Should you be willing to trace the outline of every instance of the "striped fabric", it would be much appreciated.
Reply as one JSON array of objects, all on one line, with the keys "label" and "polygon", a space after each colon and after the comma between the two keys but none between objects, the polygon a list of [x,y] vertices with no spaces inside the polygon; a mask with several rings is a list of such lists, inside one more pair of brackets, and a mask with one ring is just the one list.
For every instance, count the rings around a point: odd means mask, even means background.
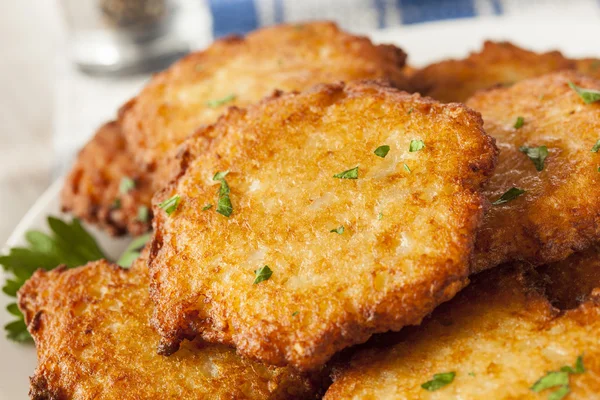
[{"label": "striped fabric", "polygon": [[[483,15],[499,15],[505,13],[505,6],[510,7],[511,0],[208,0],[209,7],[213,22],[213,34],[215,38],[234,33],[243,34],[264,25],[314,19],[334,19],[345,29],[362,31],[389,27],[404,24],[413,24],[431,21],[473,17]],[[529,1],[523,0],[522,3],[539,3],[538,7],[549,1]]]}]

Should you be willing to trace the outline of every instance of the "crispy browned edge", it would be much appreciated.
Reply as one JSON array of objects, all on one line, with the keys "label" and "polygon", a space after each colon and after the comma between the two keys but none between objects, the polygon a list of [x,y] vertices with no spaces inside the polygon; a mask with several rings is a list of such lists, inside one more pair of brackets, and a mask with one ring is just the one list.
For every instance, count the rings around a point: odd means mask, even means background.
[{"label": "crispy browned edge", "polygon": [[[308,371],[326,362],[335,352],[354,344],[366,342],[373,334],[390,330],[397,331],[408,325],[416,325],[438,305],[449,300],[469,283],[468,276],[451,273],[436,282],[426,282],[403,289],[401,293],[396,293],[396,302],[382,305],[362,314],[379,315],[383,314],[391,316],[392,310],[403,310],[404,317],[391,321],[380,318],[378,324],[366,327],[355,321],[351,321],[343,325],[336,326],[325,333],[323,337],[330,337],[329,342],[311,350],[303,363],[288,358],[277,348],[254,343],[250,345],[248,339],[239,340],[211,331],[211,320],[195,321],[193,325],[187,316],[183,317],[176,331],[166,332],[162,330],[156,308],[160,303],[160,295],[154,282],[151,278],[150,295],[155,305],[155,309],[152,323],[162,337],[158,350],[159,354],[168,355],[175,353],[184,339],[192,340],[199,335],[205,340],[235,346],[240,353],[247,357],[278,366],[291,365],[298,369]],[[434,105],[464,110],[460,118],[476,124],[487,143],[486,147],[493,149],[493,154],[484,156],[478,154],[477,161],[469,165],[472,171],[482,176],[474,182],[463,182],[474,186],[474,190],[479,190],[491,175],[497,162],[498,150],[495,145],[495,139],[487,135],[483,129],[483,119],[479,113],[459,103],[442,104],[434,99],[397,90],[382,80],[367,80],[347,83],[327,84],[318,85],[303,93],[327,91],[334,99],[345,91],[354,92],[366,92],[376,96],[391,95],[398,101],[414,101],[424,109],[428,109]],[[185,143],[179,155],[180,171],[168,186],[154,194],[153,205],[165,200],[198,154],[208,150],[206,141],[194,140],[194,137],[214,137],[214,131],[225,129],[230,119],[244,118],[247,110],[231,107],[228,113],[220,117],[215,124],[205,127]],[[163,245],[160,221],[163,216],[160,212],[153,222],[154,233],[150,246],[149,264],[151,277],[155,268],[162,268],[152,262]],[[465,213],[462,218],[471,222],[475,231],[489,203],[480,192],[480,208]],[[461,235],[465,251],[461,256],[468,267],[472,258],[475,236],[474,231],[472,236]],[[259,108],[283,96],[295,96],[299,93],[275,94],[248,108]],[[408,291],[416,294],[405,305],[401,300],[401,294]],[[315,361],[309,364],[305,360],[313,356]],[[198,328],[207,330],[198,332]]]},{"label": "crispy browned edge", "polygon": [[[121,131],[118,122],[112,121],[101,126],[93,137],[78,154],[76,161],[66,178],[61,194],[62,211],[71,213],[89,223],[97,225],[112,235],[119,235],[129,233],[136,235],[147,231],[150,227],[151,213],[147,221],[142,221],[137,218],[139,205],[146,205],[150,214],[151,212],[149,205],[153,193],[151,177],[147,172],[141,171],[134,162]],[[119,192],[119,185],[123,177],[131,177],[136,183],[136,187],[124,195]],[[115,205],[115,199],[120,199],[120,208]]]}]

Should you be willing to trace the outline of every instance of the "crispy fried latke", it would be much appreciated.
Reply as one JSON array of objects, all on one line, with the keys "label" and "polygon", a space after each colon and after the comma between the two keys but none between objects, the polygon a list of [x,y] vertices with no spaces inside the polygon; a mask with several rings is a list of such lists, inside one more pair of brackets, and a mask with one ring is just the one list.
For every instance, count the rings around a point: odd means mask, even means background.
[{"label": "crispy fried latke", "polygon": [[574,60],[576,64],[576,68],[578,72],[579,72],[597,79],[600,79],[600,59],[592,58],[587,58],[585,59],[578,59]]},{"label": "crispy fried latke", "polygon": [[316,398],[320,389],[319,375],[303,376],[287,368],[268,366],[242,358],[225,346],[186,341],[178,354],[168,357],[157,355],[155,349],[158,336],[149,324],[152,307],[148,294],[148,281],[145,260],[139,259],[131,272],[105,261],[98,261],[76,269],[68,270],[61,268],[48,272],[38,270],[19,292],[19,306],[25,315],[29,330],[37,343],[38,366],[31,380],[30,398],[39,400],[56,399],[197,399],[201,398],[228,399],[305,399]]},{"label": "crispy fried latke", "polygon": [[[148,174],[140,171],[137,164],[133,162],[133,156],[129,150],[117,122],[111,122],[102,126],[91,141],[81,150],[75,163],[66,179],[62,192],[62,206],[64,211],[68,211],[90,223],[95,224],[113,234],[122,234],[128,232],[135,235],[140,234],[148,230],[151,220],[150,200],[154,191]],[[133,179],[136,186],[123,193],[119,192],[120,183],[123,178]],[[142,218],[144,213],[139,211],[145,204],[148,210],[148,218]]]},{"label": "crispy fried latke", "polygon": [[565,58],[559,51],[543,53],[537,53],[526,50],[507,42],[498,42],[486,41],[481,52],[470,54],[467,58],[459,60],[445,60],[428,66],[411,75],[410,80],[412,89],[424,95],[430,96],[442,102],[464,102],[477,91],[497,86],[506,86],[527,78],[535,77],[552,72],[575,68],[575,62]]},{"label": "crispy fried latke", "polygon": [[[172,177],[172,157],[182,141],[201,126],[212,123],[231,105],[246,105],[257,101],[276,90],[302,90],[318,83],[380,78],[389,80],[398,87],[406,87],[403,69],[406,54],[392,45],[373,45],[367,38],[351,35],[338,29],[335,24],[327,22],[315,22],[297,25],[284,25],[258,30],[244,38],[236,37],[218,40],[206,50],[189,55],[165,71],[155,76],[141,93],[122,108],[119,116],[120,134],[115,124],[103,128],[80,155],[63,191],[63,207],[89,222],[97,224],[113,233],[138,232],[149,225],[139,223],[138,206],[149,206],[149,199],[155,190],[163,187]],[[120,196],[116,190],[122,177],[130,174],[149,183],[139,187],[133,195],[122,199],[123,209],[116,212],[112,203]]]},{"label": "crispy fried latke", "polygon": [[[573,253],[584,249],[600,239],[600,175],[600,154],[590,151],[600,137],[600,103],[586,104],[567,84],[571,81],[579,86],[600,89],[600,81],[571,72],[562,72],[520,82],[509,88],[498,88],[475,95],[466,103],[470,107],[482,113],[486,132],[496,139],[500,154],[498,167],[486,189],[486,196],[493,202],[512,187],[523,189],[526,193],[507,203],[492,207],[484,218],[484,223],[478,234],[473,269],[479,271],[506,262],[520,260],[539,265],[561,260]],[[543,164],[543,171],[538,171],[530,158],[519,149],[523,146],[532,147],[547,146],[548,155]],[[514,128],[519,117],[524,121],[522,127]]]},{"label": "crispy fried latke", "polygon": [[[600,287],[600,252],[595,248],[585,253],[575,255],[557,265],[550,265],[534,271],[522,266],[496,268],[474,277],[470,286],[449,302],[441,306],[419,327],[411,327],[400,333],[380,335],[366,344],[346,363],[341,362],[334,370],[334,382],[326,394],[325,399],[544,399],[560,387],[545,390],[538,394],[529,388],[549,371],[559,371],[561,367],[574,365],[578,356],[582,356],[586,373],[569,375],[570,400],[599,398],[600,387],[600,288],[589,294],[591,286]],[[580,304],[575,304],[573,299],[569,300],[575,308],[562,311],[553,307],[543,294],[548,280],[554,281],[555,288],[549,290],[550,294],[560,286],[559,292],[587,298]],[[437,373],[455,372],[454,382],[431,393],[420,387]],[[566,276],[576,278],[575,282],[564,280]],[[572,290],[573,284],[578,288],[584,290]]]},{"label": "crispy fried latke", "polygon": [[[182,157],[183,172],[178,180],[154,197],[155,229],[151,252],[151,295],[156,305],[154,321],[163,338],[161,353],[175,352],[182,338],[200,336],[209,341],[236,345],[240,353],[277,365],[290,364],[301,369],[312,369],[322,364],[335,352],[347,346],[365,341],[374,333],[416,324],[437,305],[449,299],[465,285],[474,236],[485,204],[478,190],[492,172],[497,152],[491,138],[483,134],[481,116],[459,104],[445,105],[371,82],[325,85],[300,94],[280,95],[244,110],[233,110],[198,137],[214,135],[224,138],[205,151],[205,142],[190,141]],[[212,176],[226,170],[233,211],[229,219],[216,211],[219,183]],[[181,203],[170,216],[156,204],[178,194]],[[255,285],[255,270],[266,265],[272,270],[271,278]],[[333,175],[358,167],[358,179],[337,179]],[[378,157],[373,151],[385,144],[391,149],[385,158]],[[412,141],[423,141],[425,147],[421,151],[408,152]]]}]

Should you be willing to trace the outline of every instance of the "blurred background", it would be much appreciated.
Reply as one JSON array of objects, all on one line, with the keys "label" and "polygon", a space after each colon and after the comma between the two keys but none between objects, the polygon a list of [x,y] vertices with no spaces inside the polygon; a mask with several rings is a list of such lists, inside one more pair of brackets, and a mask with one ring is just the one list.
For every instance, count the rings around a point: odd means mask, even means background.
[{"label": "blurred background", "polygon": [[202,48],[218,37],[232,33],[244,33],[262,26],[289,21],[317,19],[334,19],[345,29],[357,33],[367,33],[375,30],[445,20],[472,18],[503,18],[516,15],[530,20],[533,34],[536,22],[547,17],[572,19],[597,17],[600,23],[600,0],[320,0],[24,0],[12,1],[4,0],[0,16],[0,47],[3,51],[0,66],[0,147],[3,151],[0,173],[0,244],[4,242],[19,220],[50,184],[65,173],[77,152],[102,122],[113,118],[118,107],[139,90],[153,71],[161,69],[190,50]]}]

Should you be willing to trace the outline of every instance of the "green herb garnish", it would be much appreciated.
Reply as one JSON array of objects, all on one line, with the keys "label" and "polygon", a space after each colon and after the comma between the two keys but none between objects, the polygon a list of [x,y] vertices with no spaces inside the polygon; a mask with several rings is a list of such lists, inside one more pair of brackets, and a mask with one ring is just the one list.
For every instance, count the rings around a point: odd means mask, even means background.
[{"label": "green herb garnish", "polygon": [[600,140],[598,140],[594,145],[591,150],[591,152],[597,153],[600,149]]},{"label": "green herb garnish", "polygon": [[374,154],[382,158],[385,158],[389,151],[390,150],[390,146],[386,145],[381,145],[383,146],[379,146],[374,152]]},{"label": "green herb garnish", "polygon": [[176,211],[181,200],[181,197],[177,194],[176,194],[171,197],[158,204],[158,207],[164,210],[169,216],[174,212]]},{"label": "green herb garnish", "polygon": [[119,198],[115,198],[111,206],[114,209],[120,209],[122,205],[121,203],[121,199]]},{"label": "green herb garnish", "polygon": [[[16,297],[16,293],[25,282],[38,269],[50,270],[60,265],[66,265],[69,269],[106,257],[93,237],[85,230],[77,219],[73,219],[70,224],[54,217],[48,217],[48,224],[52,233],[48,234],[38,231],[28,231],[25,235],[27,246],[11,248],[8,254],[0,257],[0,264],[9,276],[2,290],[7,296]],[[31,337],[27,331],[23,316],[18,309],[16,303],[12,303],[7,306],[7,311],[18,318],[4,326],[8,339],[19,342],[31,342]]]},{"label": "green herb garnish", "polygon": [[544,168],[544,162],[548,154],[548,150],[546,146],[532,147],[520,146],[519,151],[527,155],[532,162],[533,162],[535,166],[537,171],[542,171]]},{"label": "green herb garnish", "polygon": [[516,121],[514,125],[514,128],[517,129],[521,128],[524,124],[524,118],[522,116],[518,116]]},{"label": "green herb garnish", "polygon": [[216,211],[224,216],[229,217],[232,213],[232,204],[230,198],[230,189],[225,179],[229,172],[228,170],[224,172],[218,172],[214,175],[213,180],[215,181],[219,181],[221,184],[218,196],[218,200],[217,207]]},{"label": "green herb garnish", "polygon": [[429,381],[422,384],[421,387],[426,390],[431,391],[435,391],[449,384],[453,381],[455,376],[455,372],[448,372],[446,373],[434,374],[433,379]]},{"label": "green herb garnish", "polygon": [[231,94],[229,95],[224,97],[220,99],[211,100],[206,103],[207,106],[211,108],[215,108],[221,106],[230,102],[236,99],[236,95],[235,94]]},{"label": "green herb garnish", "polygon": [[506,203],[515,199],[525,193],[527,191],[514,187],[504,193],[502,196],[492,203],[492,205],[500,205]]},{"label": "green herb garnish", "polygon": [[345,229],[344,226],[341,226],[335,229],[330,230],[330,233],[336,233],[341,235],[342,234],[343,234]]},{"label": "green herb garnish", "polygon": [[335,178],[344,179],[358,179],[358,170],[359,166],[353,168],[334,175],[333,177]]},{"label": "green herb garnish", "polygon": [[410,173],[411,171],[411,170],[405,162],[403,165],[403,166],[406,171]]},{"label": "green herb garnish", "polygon": [[119,192],[122,194],[126,194],[130,191],[134,189],[136,185],[134,180],[128,177],[122,177],[122,178],[119,185]]},{"label": "green herb garnish", "polygon": [[202,209],[202,211],[205,211],[210,209],[214,206],[211,204],[206,204]]},{"label": "green herb garnish", "polygon": [[425,146],[424,142],[421,140],[411,140],[409,147],[409,152],[416,152],[422,150]]},{"label": "green herb garnish", "polygon": [[572,82],[567,83],[581,98],[585,104],[590,104],[597,101],[600,101],[600,90],[589,89],[583,88],[576,85]]},{"label": "green herb garnish", "polygon": [[298,315],[299,313],[299,311],[296,311],[292,313],[292,317],[294,317]]},{"label": "green herb garnish", "polygon": [[559,388],[548,395],[548,400],[560,400],[570,393],[569,380],[570,375],[575,374],[581,374],[585,372],[585,368],[583,364],[583,356],[579,355],[577,359],[574,367],[566,366],[561,367],[559,371],[551,371],[534,383],[530,389],[535,392],[540,392],[547,389],[558,387]]},{"label": "green herb garnish", "polygon": [[133,239],[133,240],[128,246],[118,260],[117,264],[124,268],[128,268],[132,265],[133,261],[137,259],[140,255],[142,250],[153,234],[147,233],[140,236]]},{"label": "green herb garnish", "polygon": [[137,220],[141,222],[146,223],[149,219],[149,208],[144,205],[142,205],[138,207]]},{"label": "green herb garnish", "polygon": [[256,270],[255,271],[255,276],[256,276],[254,281],[253,284],[257,284],[264,281],[269,280],[272,275],[272,270],[266,265]]},{"label": "green herb garnish", "polygon": [[383,214],[380,212],[378,215],[378,220],[382,220],[383,218]]},{"label": "green herb garnish", "polygon": [[412,106],[407,112],[408,116],[409,115],[413,112],[414,108]]}]

